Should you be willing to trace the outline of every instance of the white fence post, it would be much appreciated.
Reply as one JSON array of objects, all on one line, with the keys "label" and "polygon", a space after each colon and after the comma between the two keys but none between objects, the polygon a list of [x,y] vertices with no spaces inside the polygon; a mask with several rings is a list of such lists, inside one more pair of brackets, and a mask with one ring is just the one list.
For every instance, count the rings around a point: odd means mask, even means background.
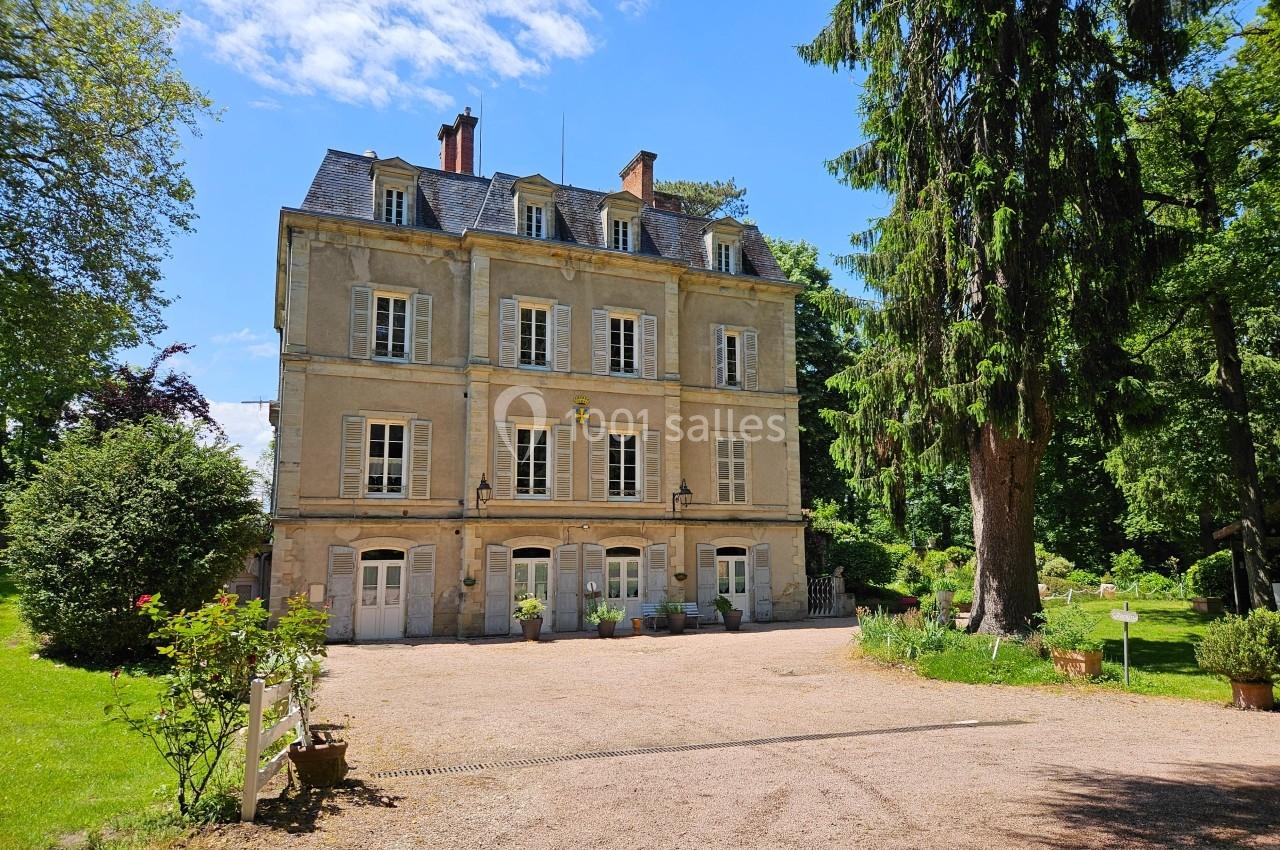
[{"label": "white fence post", "polygon": [[[254,678],[251,684],[245,746],[246,753],[241,812],[241,820],[246,822],[254,820],[258,792],[278,771],[288,756],[287,746],[275,755],[264,767],[260,766],[261,754],[293,728],[297,742],[303,742],[303,708],[294,701],[290,680],[266,688],[264,679]],[[261,728],[265,709],[287,699],[287,714],[264,733]]]}]

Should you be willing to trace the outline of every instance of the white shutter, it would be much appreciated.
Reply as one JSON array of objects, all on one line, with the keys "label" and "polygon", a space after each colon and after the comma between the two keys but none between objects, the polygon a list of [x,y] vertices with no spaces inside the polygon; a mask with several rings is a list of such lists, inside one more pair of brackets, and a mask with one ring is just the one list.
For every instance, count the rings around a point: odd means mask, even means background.
[{"label": "white shutter", "polygon": [[510,633],[512,612],[514,608],[514,602],[511,596],[511,550],[505,546],[489,545],[486,552],[484,632],[487,635],[501,635]]},{"label": "white shutter", "polygon": [[557,547],[555,551],[556,578],[554,631],[575,631],[580,628],[578,602],[580,589],[579,572],[579,548],[576,543]]},{"label": "white shutter", "polygon": [[369,287],[353,286],[351,290],[350,339],[349,353],[352,358],[370,359],[372,355],[372,336],[371,332],[372,310],[372,291]]},{"label": "white shutter", "polygon": [[505,298],[500,300],[499,317],[499,345],[498,366],[508,368],[513,368],[517,367],[518,331],[518,302],[514,299]]},{"label": "white shutter", "polygon": [[655,544],[645,548],[644,552],[648,602],[652,604],[662,603],[667,597],[668,589],[668,555],[667,544]]},{"label": "white shutter", "polygon": [[552,313],[554,352],[552,367],[554,371],[565,372],[571,371],[571,306],[566,304],[556,304],[553,308]]},{"label": "white shutter", "polygon": [[428,294],[415,294],[413,298],[413,323],[412,362],[425,364],[431,362],[432,328],[432,296]]},{"label": "white shutter", "polygon": [[354,634],[355,551],[352,547],[338,546],[329,546],[329,553],[326,595],[329,607],[326,638],[330,640],[351,640]]},{"label": "white shutter", "polygon": [[741,335],[743,351],[744,372],[743,379],[743,389],[750,391],[758,391],[758,365],[757,334],[756,330],[744,330]]},{"label": "white shutter", "polygon": [[732,503],[732,469],[730,439],[717,437],[715,441],[715,470],[717,502],[722,503]]},{"label": "white shutter", "polygon": [[412,547],[408,554],[408,580],[406,632],[406,637],[427,637],[431,635],[433,626],[435,570],[435,544],[429,544]]},{"label": "white shutter", "polygon": [[602,428],[596,430],[589,442],[589,499],[593,501],[606,501],[608,494],[608,432]]},{"label": "white shutter", "polygon": [[748,500],[746,443],[745,439],[734,439],[730,441],[732,456],[732,476],[733,492],[732,501],[737,504],[745,504]]},{"label": "white shutter", "polygon": [[582,545],[583,586],[594,583],[598,596],[593,604],[596,604],[604,598],[604,547],[598,544],[587,543]]},{"label": "white shutter", "polygon": [[496,499],[512,499],[514,494],[515,439],[513,425],[508,422],[498,422],[494,424],[496,437],[494,448],[494,479],[492,483],[492,496]]},{"label": "white shutter", "polygon": [[431,499],[431,461],[432,421],[415,419],[410,422],[410,435],[409,458],[410,462],[409,485],[409,496],[415,499]]},{"label": "white shutter", "polygon": [[713,330],[713,350],[714,362],[713,371],[714,387],[724,387],[727,379],[725,329],[724,325],[714,325]]},{"label": "white shutter", "polygon": [[770,557],[770,544],[757,544],[752,549],[753,583],[754,607],[753,619],[758,622],[768,622],[773,620],[773,608],[771,574]]},{"label": "white shutter", "polygon": [[661,451],[662,443],[659,430],[648,430],[643,433],[642,444],[643,491],[642,495],[643,501],[654,502],[660,501],[660,486]]},{"label": "white shutter", "polygon": [[554,500],[569,500],[573,499],[572,490],[572,483],[573,471],[572,464],[574,428],[570,425],[556,425],[553,430],[554,442],[553,450],[554,488]]},{"label": "white shutter", "polygon": [[340,461],[340,498],[358,498],[362,495],[365,461],[365,418],[360,416],[343,416],[342,423]]},{"label": "white shutter", "polygon": [[716,612],[714,601],[718,593],[716,569],[716,550],[714,544],[700,544],[696,545],[696,565],[697,599],[701,617],[708,622],[714,622]]},{"label": "white shutter", "polygon": [[657,379],[657,319],[654,315],[645,314],[640,317],[641,367],[641,376],[646,379]]},{"label": "white shutter", "polygon": [[608,319],[608,311],[598,308],[592,310],[592,374],[605,375],[609,374]]}]

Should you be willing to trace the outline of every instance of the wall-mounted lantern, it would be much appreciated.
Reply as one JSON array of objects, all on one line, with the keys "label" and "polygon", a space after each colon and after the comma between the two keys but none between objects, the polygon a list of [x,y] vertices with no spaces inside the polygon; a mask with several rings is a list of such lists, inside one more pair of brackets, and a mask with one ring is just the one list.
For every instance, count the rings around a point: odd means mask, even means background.
[{"label": "wall-mounted lantern", "polygon": [[489,501],[492,495],[492,487],[487,481],[485,474],[482,472],[481,480],[476,490],[476,509],[478,510]]},{"label": "wall-mounted lantern", "polygon": [[682,508],[690,506],[693,494],[687,485],[686,480],[682,478],[680,486],[678,490],[672,493],[672,510],[674,514],[678,507]]}]

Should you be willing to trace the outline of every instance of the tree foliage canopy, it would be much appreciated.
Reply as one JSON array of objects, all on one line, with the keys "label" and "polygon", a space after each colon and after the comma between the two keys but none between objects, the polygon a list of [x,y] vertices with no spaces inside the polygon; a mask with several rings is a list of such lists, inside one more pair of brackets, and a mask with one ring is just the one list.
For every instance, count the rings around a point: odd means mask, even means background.
[{"label": "tree foliage canopy", "polygon": [[684,212],[694,216],[709,217],[720,215],[741,218],[748,213],[748,205],[745,199],[746,189],[738,187],[732,177],[725,181],[716,181],[660,180],[655,182],[654,190],[679,197]]},{"label": "tree foliage canopy", "polygon": [[38,468],[27,487],[10,500],[5,557],[20,590],[20,612],[35,633],[47,636],[60,650],[97,660],[110,659],[146,646],[148,627],[134,612],[135,601],[143,594],[161,594],[176,608],[193,607],[204,601],[242,568],[245,556],[263,539],[266,529],[261,507],[253,495],[254,477],[224,440],[211,443],[194,427],[153,417],[140,424],[128,424],[101,435],[88,426],[74,429]]},{"label": "tree foliage canopy", "polygon": [[67,411],[66,418],[71,423],[86,422],[102,433],[122,424],[139,422],[151,415],[174,421],[188,418],[218,432],[222,431],[211,415],[208,402],[186,374],[171,371],[160,377],[159,368],[172,357],[190,352],[194,346],[178,343],[167,347],[155,355],[148,365],[142,368],[122,364],[82,398],[78,404]]},{"label": "tree foliage canopy", "polygon": [[91,385],[112,352],[147,338],[160,327],[159,309],[166,303],[156,287],[171,235],[191,228],[193,192],[180,160],[180,132],[198,133],[200,118],[209,114],[210,100],[183,80],[174,65],[171,44],[178,16],[147,4],[116,0],[0,0],[0,434],[14,437],[0,464],[20,465],[41,451],[67,400]]}]

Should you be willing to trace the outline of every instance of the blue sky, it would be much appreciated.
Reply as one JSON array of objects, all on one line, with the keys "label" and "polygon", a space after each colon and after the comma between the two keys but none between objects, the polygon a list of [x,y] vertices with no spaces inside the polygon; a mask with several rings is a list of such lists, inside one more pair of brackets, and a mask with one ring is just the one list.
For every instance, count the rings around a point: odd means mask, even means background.
[{"label": "blue sky", "polygon": [[[590,188],[615,189],[620,168],[641,148],[657,152],[657,179],[735,179],[748,190],[751,217],[769,234],[814,242],[826,259],[847,249],[849,235],[883,209],[879,198],[838,185],[822,163],[857,141],[856,88],[850,76],[804,66],[793,49],[819,31],[832,0],[779,4],[614,0],[488,0],[482,3],[439,0],[265,0],[186,0],[176,54],[185,77],[213,97],[223,115],[187,144],[188,173],[196,188],[197,230],[174,241],[163,288],[175,300],[165,313],[168,329],[156,342],[191,342],[198,347],[180,363],[214,405],[214,413],[247,456],[255,457],[269,438],[264,412],[241,401],[275,396],[276,344],[272,311],[278,208],[299,205],[326,148],[376,152],[429,166],[438,166],[437,128],[468,104],[478,113],[483,95],[483,170],[560,177],[561,115],[567,124],[565,181]],[[858,288],[843,272],[836,272],[842,286]]]}]

